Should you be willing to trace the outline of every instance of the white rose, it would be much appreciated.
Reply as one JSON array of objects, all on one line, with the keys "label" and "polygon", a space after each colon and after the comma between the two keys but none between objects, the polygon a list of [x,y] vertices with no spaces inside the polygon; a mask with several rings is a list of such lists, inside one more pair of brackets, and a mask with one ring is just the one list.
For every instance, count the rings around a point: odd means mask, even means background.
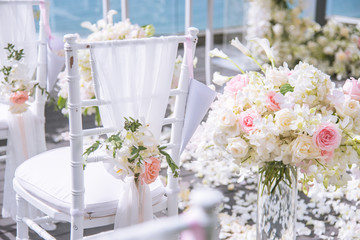
[{"label": "white rose", "polygon": [[266,72],[266,79],[272,83],[275,85],[273,86],[280,86],[288,82],[288,72],[284,71],[281,71],[274,69],[269,68]]},{"label": "white rose", "polygon": [[247,155],[249,148],[248,143],[247,145],[246,141],[241,138],[232,138],[228,140],[228,144],[229,143],[226,149],[234,158],[243,158]]},{"label": "white rose", "polygon": [[227,143],[227,136],[224,132],[220,131],[215,131],[213,135],[213,140],[215,144],[216,145],[225,147],[225,146]]},{"label": "white rose", "polygon": [[321,156],[320,151],[312,142],[312,138],[308,136],[300,135],[290,144],[291,149],[293,157],[293,163],[297,163],[304,159],[313,159],[318,158]]},{"label": "white rose", "polygon": [[226,110],[227,111],[223,111],[220,117],[220,126],[223,127],[234,127],[236,123],[236,117],[234,113],[232,111]]},{"label": "white rose", "polygon": [[276,124],[282,132],[283,131],[290,130],[291,128],[292,123],[296,120],[296,116],[294,112],[286,108],[285,109],[279,110],[279,111],[275,113],[275,122]]},{"label": "white rose", "polygon": [[359,101],[357,101],[353,99],[348,99],[344,102],[343,107],[343,112],[344,114],[352,117],[356,117],[359,116],[360,106]]}]

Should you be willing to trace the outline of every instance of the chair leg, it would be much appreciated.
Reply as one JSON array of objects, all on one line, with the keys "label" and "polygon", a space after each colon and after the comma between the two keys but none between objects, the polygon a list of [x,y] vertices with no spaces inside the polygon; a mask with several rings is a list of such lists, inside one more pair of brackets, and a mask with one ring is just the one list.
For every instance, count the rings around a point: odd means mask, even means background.
[{"label": "chair leg", "polygon": [[28,240],[29,238],[28,231],[28,227],[23,221],[23,217],[25,217],[25,214],[27,210],[27,204],[25,200],[17,194],[16,196],[17,206],[17,214],[16,218],[17,226],[17,235],[16,240]]},{"label": "chair leg", "polygon": [[74,217],[74,214],[71,218],[71,222],[70,239],[72,240],[76,240],[83,239],[83,230],[84,232],[83,223],[83,216],[77,214],[76,213]]}]

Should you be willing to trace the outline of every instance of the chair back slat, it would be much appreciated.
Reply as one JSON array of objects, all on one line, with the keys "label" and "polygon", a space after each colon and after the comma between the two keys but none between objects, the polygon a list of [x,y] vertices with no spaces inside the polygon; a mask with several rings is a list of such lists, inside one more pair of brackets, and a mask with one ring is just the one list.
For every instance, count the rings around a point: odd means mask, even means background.
[{"label": "chair back slat", "polygon": [[117,131],[117,129],[113,127],[98,127],[100,128],[95,128],[87,129],[83,130],[83,134],[81,135],[86,136],[100,135],[104,134],[113,133]]}]

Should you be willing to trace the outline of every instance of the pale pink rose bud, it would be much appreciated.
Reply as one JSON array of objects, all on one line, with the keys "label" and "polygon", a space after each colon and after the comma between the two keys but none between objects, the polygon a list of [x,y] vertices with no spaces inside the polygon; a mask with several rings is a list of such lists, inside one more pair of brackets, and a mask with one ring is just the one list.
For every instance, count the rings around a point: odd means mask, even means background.
[{"label": "pale pink rose bud", "polygon": [[239,121],[240,127],[244,132],[248,133],[256,129],[256,127],[254,122],[257,118],[258,119],[262,117],[254,110],[249,109],[244,112],[241,112],[239,116]]},{"label": "pale pink rose bud", "polygon": [[333,159],[334,155],[334,149],[333,151],[329,151],[321,150],[321,156],[324,157],[325,162],[328,163]]},{"label": "pale pink rose bud", "polygon": [[280,108],[279,104],[276,100],[275,98],[276,94],[277,93],[273,91],[269,91],[266,96],[266,99],[267,107],[269,110],[276,111],[280,110]]},{"label": "pale pink rose bud", "polygon": [[10,102],[14,103],[15,104],[22,104],[26,102],[29,98],[28,93],[27,91],[18,91],[13,93],[12,93],[10,97]]},{"label": "pale pink rose bud", "polygon": [[313,135],[312,139],[314,144],[320,149],[326,151],[332,151],[337,148],[340,144],[341,140],[341,135],[338,128],[335,124],[331,123],[324,123],[326,124],[321,124],[317,130]]},{"label": "pale pink rose bud", "polygon": [[346,80],[345,84],[343,85],[343,89],[344,93],[348,95],[353,99],[359,101],[360,101],[360,81],[353,78]]},{"label": "pale pink rose bud", "polygon": [[160,160],[154,157],[150,157],[149,159],[145,160],[145,171],[141,174],[140,178],[142,179],[142,182],[144,182],[147,184],[154,182],[159,175],[159,173],[161,166]]},{"label": "pale pink rose bud", "polygon": [[227,83],[224,89],[226,91],[235,94],[239,91],[241,91],[248,83],[248,77],[245,75],[238,74],[229,81]]}]

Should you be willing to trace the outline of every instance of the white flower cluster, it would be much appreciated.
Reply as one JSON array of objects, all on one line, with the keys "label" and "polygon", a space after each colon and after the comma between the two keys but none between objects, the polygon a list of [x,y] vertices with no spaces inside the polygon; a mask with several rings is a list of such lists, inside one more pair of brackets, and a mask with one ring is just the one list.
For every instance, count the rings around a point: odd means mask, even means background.
[{"label": "white flower cluster", "polygon": [[[304,61],[314,65],[328,74],[332,75],[336,75],[339,80],[344,79],[349,76],[360,77],[360,69],[357,67],[360,63],[360,23],[356,26],[339,23],[334,20],[329,20],[323,28],[315,22],[307,18],[299,17],[304,9],[305,5],[304,1],[298,1],[297,7],[289,7],[292,1],[286,0],[277,1],[273,0],[251,0],[249,7],[247,35],[247,39],[250,40],[256,37],[269,39],[276,59],[280,62],[286,62],[292,67],[296,65],[299,61]],[[267,61],[263,56],[261,48],[249,42],[249,46],[257,58]]]}]

